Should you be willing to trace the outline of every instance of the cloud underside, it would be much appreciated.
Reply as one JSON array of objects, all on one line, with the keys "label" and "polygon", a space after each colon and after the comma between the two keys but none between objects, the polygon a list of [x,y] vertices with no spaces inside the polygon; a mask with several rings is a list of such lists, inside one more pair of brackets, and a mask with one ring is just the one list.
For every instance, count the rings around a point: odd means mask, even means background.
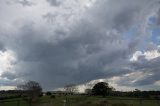
[{"label": "cloud underside", "polygon": [[[0,3],[0,9],[4,11],[0,12],[1,19],[0,22],[0,57],[5,57],[0,60],[0,63],[3,63],[0,69],[0,86],[6,86],[15,85],[21,81],[34,80],[40,82],[45,89],[48,90],[63,86],[70,83],[80,84],[94,79],[105,78],[112,81],[118,85],[116,86],[140,87],[153,85],[153,89],[158,86],[160,78],[159,77],[160,73],[159,60],[159,45],[152,40],[153,36],[159,36],[152,33],[153,28],[158,28],[160,20],[159,7],[160,0],[136,0],[132,1],[128,0],[123,0],[119,1],[113,0],[76,0],[78,1],[70,0],[34,0],[36,1],[28,0],[14,0],[14,2],[10,2],[9,0],[2,0]],[[154,16],[156,21],[150,19]]]}]

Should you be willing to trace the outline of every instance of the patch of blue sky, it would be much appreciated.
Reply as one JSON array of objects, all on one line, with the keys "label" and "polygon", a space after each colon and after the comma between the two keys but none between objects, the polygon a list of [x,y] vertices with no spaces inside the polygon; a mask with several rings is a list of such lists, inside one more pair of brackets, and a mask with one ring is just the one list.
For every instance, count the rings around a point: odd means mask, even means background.
[{"label": "patch of blue sky", "polygon": [[[156,25],[157,21],[157,18],[154,16],[152,16],[148,18],[148,26],[150,27],[147,27],[147,31],[149,32],[148,34],[151,32],[151,35],[147,35],[146,34],[146,39],[143,39],[146,41],[144,41],[140,44],[138,49],[141,51],[145,51],[147,49],[146,44],[146,43],[150,42],[156,44],[156,45],[160,45],[160,26],[158,26]],[[134,38],[135,40],[138,35],[139,37],[139,30],[141,26],[139,24],[135,24],[137,25],[132,26],[128,31],[124,33],[124,35],[126,38],[127,39],[130,41],[132,41]]]},{"label": "patch of blue sky", "polygon": [[132,40],[133,39],[138,35],[139,29],[140,28],[139,25],[134,25],[134,26],[130,28],[127,32],[124,33],[124,35],[128,40]]},{"label": "patch of blue sky", "polygon": [[153,16],[149,17],[148,21],[149,29],[152,33],[150,34],[152,34],[151,39],[150,41],[155,44],[158,45],[160,45],[160,26],[157,26],[157,20],[156,16]]},{"label": "patch of blue sky", "polygon": [[[135,25],[128,30],[128,31],[124,33],[124,35],[129,42],[131,42],[139,36],[140,36],[139,33],[140,29],[140,25],[136,24],[138,25]],[[145,51],[146,50],[145,45],[145,43],[144,44],[141,42],[138,47],[137,50],[140,51]],[[145,39],[145,42],[149,42],[148,41],[148,39]]]},{"label": "patch of blue sky", "polygon": [[152,42],[158,45],[160,45],[160,27],[156,26],[158,27],[153,28],[152,31]]},{"label": "patch of blue sky", "polygon": [[155,24],[157,20],[155,16],[150,16],[152,17],[149,17],[148,22],[149,26],[151,24]]}]

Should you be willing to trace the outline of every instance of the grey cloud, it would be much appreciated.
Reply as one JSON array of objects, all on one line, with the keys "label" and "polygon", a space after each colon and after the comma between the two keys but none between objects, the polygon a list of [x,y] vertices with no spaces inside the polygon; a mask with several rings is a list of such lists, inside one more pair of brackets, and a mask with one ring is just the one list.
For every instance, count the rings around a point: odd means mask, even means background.
[{"label": "grey cloud", "polygon": [[5,51],[6,49],[4,46],[4,44],[0,42],[0,51]]},{"label": "grey cloud", "polygon": [[10,80],[12,80],[16,79],[17,76],[13,73],[8,72],[4,72],[3,74],[2,72],[1,78],[6,78]]},{"label": "grey cloud", "polygon": [[157,13],[157,24],[160,25],[160,8]]},{"label": "grey cloud", "polygon": [[134,63],[134,68],[137,70],[142,70],[142,72],[151,72],[154,74],[152,75],[151,75],[147,77],[146,77],[143,79],[139,81],[135,82],[135,86],[137,83],[137,85],[141,85],[139,84],[144,85],[151,84],[155,83],[155,82],[160,80],[159,78],[160,72],[160,68],[159,63],[160,65],[159,57],[151,60],[147,60],[145,59],[141,60],[141,62]]},{"label": "grey cloud", "polygon": [[59,6],[61,3],[57,0],[46,0],[51,4],[49,5],[55,6]]},{"label": "grey cloud", "polygon": [[[131,78],[131,79],[127,77],[125,77],[116,83],[119,85],[122,86],[128,86],[137,87],[141,86],[150,85],[154,84],[155,82],[160,80],[159,78],[160,72],[160,68],[159,63],[160,65],[159,57],[151,60],[144,59],[146,58],[144,56],[140,56],[138,60],[139,61],[133,62],[131,62],[130,67],[132,67],[133,71],[128,71],[131,72],[141,72],[145,75],[143,77],[139,79],[139,76],[136,76],[135,79]],[[133,80],[137,80],[133,82],[132,82]]]},{"label": "grey cloud", "polygon": [[35,3],[33,3],[29,0],[17,0],[16,3],[19,3],[23,5],[24,6],[31,6]]},{"label": "grey cloud", "polygon": [[57,20],[55,20],[57,15],[57,14],[48,13],[44,15],[43,18],[47,20],[48,23],[55,23],[53,22]]},{"label": "grey cloud", "polygon": [[143,79],[139,80],[135,82],[134,82],[132,86],[138,86],[149,85],[153,84],[157,81],[159,81],[159,78],[160,72],[158,73],[153,73],[157,75],[149,75]]},{"label": "grey cloud", "polygon": [[[114,37],[110,43],[110,40],[111,39],[105,38],[105,37],[104,33],[102,33],[93,26],[86,22],[79,24],[79,26],[75,27],[74,31],[70,33],[70,37],[67,38],[59,41],[57,44],[47,42],[42,40],[42,41],[38,38],[37,34],[40,34],[41,32],[38,33],[34,32],[32,25],[26,25],[21,28],[20,35],[15,41],[20,41],[13,45],[12,46],[12,47],[17,54],[18,58],[19,61],[23,61],[25,65],[21,66],[19,72],[22,71],[30,73],[28,74],[30,75],[26,77],[27,80],[31,79],[39,81],[45,86],[48,86],[44,84],[46,84],[50,83],[51,84],[53,83],[52,87],[60,86],[64,86],[67,83],[80,83],[91,80],[95,78],[106,77],[110,77],[116,75],[122,74],[123,72],[122,71],[116,72],[107,72],[107,69],[103,69],[105,65],[113,61],[113,62],[117,60],[119,58],[124,58],[126,57],[121,55],[126,55],[127,48],[123,49],[126,43],[119,44],[119,42],[114,41]],[[46,80],[42,79],[42,76],[47,76]],[[117,45],[117,44],[121,45],[117,47],[116,46],[111,48],[109,47],[112,46]],[[82,29],[77,29],[80,27]],[[109,43],[106,43],[107,40]]]},{"label": "grey cloud", "polygon": [[[17,62],[15,66],[16,77],[10,73],[3,73],[2,76],[9,79],[20,78],[27,80],[35,80],[42,83],[45,89],[52,89],[57,87],[61,87],[69,83],[82,83],[91,80],[99,78],[109,78],[121,75],[132,72],[130,70],[125,68],[130,66],[136,69],[141,69],[143,65],[147,67],[148,63],[146,63],[147,65],[140,63],[130,64],[129,57],[137,50],[135,49],[139,40],[135,40],[131,41],[124,37],[124,33],[138,22],[144,21],[142,17],[143,8],[145,8],[146,2],[150,2],[152,1],[137,0],[133,1],[127,0],[123,0],[119,2],[111,0],[110,1],[102,0],[96,2],[92,9],[88,10],[83,18],[77,22],[70,28],[68,32],[65,31],[65,28],[54,29],[53,31],[47,30],[42,26],[36,28],[34,22],[28,23],[29,22],[20,23],[22,24],[18,31],[15,35],[9,36],[12,40],[5,39],[7,47],[15,52],[17,57]],[[60,5],[54,0],[47,0],[53,5]],[[49,20],[52,20],[53,15],[49,14],[41,17],[49,17]],[[45,27],[51,27],[47,23]],[[148,67],[149,68],[153,66]]]},{"label": "grey cloud", "polygon": [[[135,22],[139,22],[139,19],[143,17],[140,15],[139,14],[142,10],[143,7],[145,7],[144,1],[140,1],[136,0],[137,1],[131,1],[129,4],[128,0],[121,0],[121,2],[114,1],[108,0],[110,1],[101,0],[103,1],[97,1],[95,6],[92,12],[94,13],[92,14],[97,16],[95,17],[89,17],[90,19],[94,19],[93,20],[96,24],[101,26],[102,24],[104,27],[105,28],[112,28],[118,30],[123,30],[125,31],[130,28],[130,26],[134,25]],[[150,4],[150,2],[147,3]],[[112,8],[113,7],[115,8]]]},{"label": "grey cloud", "polygon": [[0,86],[15,86],[15,82],[11,80],[7,80],[1,79],[0,84]]},{"label": "grey cloud", "polygon": [[138,17],[137,16],[136,18],[134,17],[139,14],[135,14],[138,13],[139,9],[140,10],[138,6],[137,8],[135,7],[130,6],[132,7],[126,7],[128,6],[124,7],[123,11],[122,9],[121,12],[117,14],[117,17],[116,15],[114,20],[116,24],[113,25],[114,28],[117,27],[117,23],[119,25],[118,28],[120,30],[127,30],[124,28],[131,28],[129,27],[133,25],[133,21],[134,23],[136,19],[137,18],[138,21]]},{"label": "grey cloud", "polygon": [[159,68],[160,68],[159,63],[160,63],[160,59],[159,61],[160,57],[154,58],[156,59],[148,60],[144,58],[146,57],[142,56],[138,59],[141,59],[139,61],[131,63],[131,64],[134,68],[135,70],[146,69],[146,70],[149,69],[156,68],[154,69]]},{"label": "grey cloud", "polygon": [[147,70],[143,71],[145,70],[140,70],[138,71],[143,72],[144,76],[143,77],[139,79],[139,76],[135,76],[134,80],[133,78],[129,78],[133,76],[125,77],[127,76],[123,76],[123,79],[122,77],[119,81],[115,82],[120,86],[124,86],[135,87],[141,87],[155,84],[156,81],[159,81],[159,77],[160,73],[158,72],[152,74],[148,73],[156,70],[149,70],[145,71]]}]

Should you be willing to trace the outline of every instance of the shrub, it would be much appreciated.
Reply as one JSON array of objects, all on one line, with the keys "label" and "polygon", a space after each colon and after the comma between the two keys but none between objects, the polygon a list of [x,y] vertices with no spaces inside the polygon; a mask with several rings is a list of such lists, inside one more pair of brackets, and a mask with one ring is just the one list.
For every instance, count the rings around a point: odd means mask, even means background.
[{"label": "shrub", "polygon": [[112,106],[132,106],[124,103],[118,103],[116,104],[112,104]]},{"label": "shrub", "polygon": [[49,96],[52,98],[53,98],[57,97],[54,95]]},{"label": "shrub", "polygon": [[52,95],[52,93],[50,92],[46,92],[47,97],[48,96]]}]

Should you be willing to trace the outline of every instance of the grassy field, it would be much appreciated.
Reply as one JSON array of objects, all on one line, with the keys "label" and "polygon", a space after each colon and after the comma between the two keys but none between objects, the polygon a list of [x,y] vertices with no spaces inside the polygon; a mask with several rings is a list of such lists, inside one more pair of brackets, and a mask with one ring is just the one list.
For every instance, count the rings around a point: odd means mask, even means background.
[{"label": "grassy field", "polygon": [[[107,97],[105,98],[101,97],[85,96],[57,96],[54,98],[49,97],[51,96],[44,96],[42,97],[41,97],[38,103],[35,103],[31,106],[64,106],[64,104],[66,104],[65,106],[160,106],[160,101],[158,100],[149,100],[134,98],[129,98]],[[0,103],[0,106],[29,106],[26,102],[21,99],[9,99],[11,100],[4,101]],[[66,102],[64,101],[65,99],[66,101]]]}]

